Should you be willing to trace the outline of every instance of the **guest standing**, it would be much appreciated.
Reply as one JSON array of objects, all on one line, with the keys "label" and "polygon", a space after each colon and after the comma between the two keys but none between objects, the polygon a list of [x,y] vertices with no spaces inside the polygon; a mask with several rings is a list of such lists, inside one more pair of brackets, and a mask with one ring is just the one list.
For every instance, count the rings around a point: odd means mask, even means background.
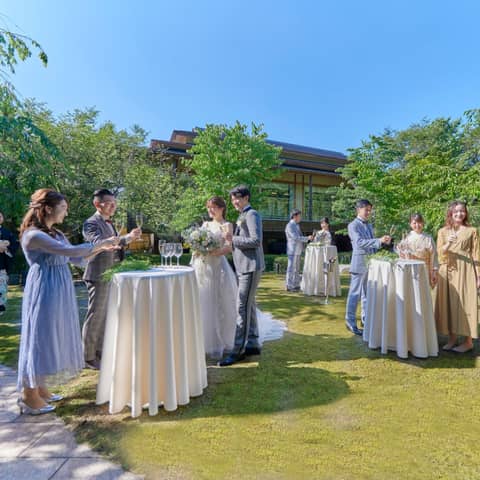
[{"label": "guest standing", "polygon": [[0,212],[0,240],[3,242],[0,242],[0,315],[6,310],[8,287],[8,277],[16,252],[18,244],[14,235],[3,226],[4,218],[3,212]]},{"label": "guest standing", "polygon": [[250,191],[245,185],[239,185],[230,191],[231,202],[235,209],[240,213],[233,235],[229,232],[224,233],[224,238],[232,247],[232,253],[238,281],[238,288],[236,305],[237,309],[237,321],[234,344],[231,354],[219,362],[219,366],[229,366],[244,359],[247,355],[259,355],[261,351],[257,321],[255,296],[262,272],[265,267],[262,240],[262,219],[258,212],[250,206]]},{"label": "guest standing", "polygon": [[302,216],[300,210],[296,209],[291,211],[290,220],[285,229],[285,233],[287,240],[287,255],[288,259],[286,277],[286,291],[298,291],[300,288],[300,261],[304,246],[307,242],[313,238],[312,236],[303,236],[299,226]]},{"label": "guest standing", "polygon": [[[448,334],[448,342],[443,346],[443,350],[465,353],[473,349],[473,338],[477,338],[478,318],[477,291],[480,286],[480,279],[478,272],[480,257],[480,248],[477,230],[469,225],[467,208],[465,203],[460,201],[454,201],[448,207],[445,226],[438,231],[437,246],[440,265],[438,275],[438,286],[435,307],[435,317],[438,334]],[[463,342],[456,347],[458,335],[464,337]]]},{"label": "guest standing", "polygon": [[415,213],[410,216],[410,223],[411,231],[401,243],[407,250],[407,252],[401,251],[401,257],[421,260],[425,262],[429,278],[430,285],[433,289],[437,282],[437,274],[439,266],[437,252],[434,240],[431,236],[423,232],[425,222],[422,215],[419,213]]},{"label": "guest standing", "polygon": [[[101,357],[106,319],[108,295],[109,291],[109,282],[104,281],[101,276],[109,268],[124,259],[124,248],[130,241],[141,237],[141,228],[135,228],[129,234],[119,237],[119,250],[103,252],[92,259],[88,263],[83,276],[88,292],[88,304],[85,322],[83,326],[82,335],[85,360],[85,367],[92,369],[99,370]],[[83,236],[86,241],[95,245],[112,236],[118,236],[111,219],[117,209],[117,201],[112,192],[107,189],[99,189],[93,193],[93,204],[97,212],[85,221],[83,227]]]},{"label": "guest standing", "polygon": [[372,225],[367,223],[372,211],[372,205],[367,199],[361,199],[356,202],[356,208],[357,216],[348,226],[348,233],[353,248],[350,269],[351,280],[347,299],[346,318],[346,328],[356,335],[362,335],[363,331],[356,326],[356,312],[359,300],[361,303],[361,315],[362,325],[364,322],[366,307],[366,291],[368,276],[368,270],[366,262],[366,255],[375,253],[382,245],[391,243],[391,236],[385,235],[380,238],[374,238]]},{"label": "guest standing", "polygon": [[330,225],[329,220],[327,217],[323,217],[320,221],[320,223],[321,229],[315,233],[315,235],[313,239],[314,242],[319,242],[325,245],[331,245],[332,243],[332,234],[330,231]]},{"label": "guest standing", "polygon": [[68,206],[66,199],[62,194],[50,189],[39,189],[32,195],[29,209],[22,222],[20,229],[21,245],[27,261],[30,267],[26,281],[22,305],[22,322],[18,371],[18,390],[23,392],[23,398],[18,400],[21,412],[36,415],[51,412],[56,408],[48,403],[60,400],[63,397],[51,393],[48,386],[65,382],[79,373],[84,366],[78,314],[78,308],[71,274],[68,263],[81,263],[82,258],[92,255],[105,248],[113,248],[114,238],[97,245],[83,244],[73,247],[61,231],[57,230],[53,225],[62,223],[67,214]]}]

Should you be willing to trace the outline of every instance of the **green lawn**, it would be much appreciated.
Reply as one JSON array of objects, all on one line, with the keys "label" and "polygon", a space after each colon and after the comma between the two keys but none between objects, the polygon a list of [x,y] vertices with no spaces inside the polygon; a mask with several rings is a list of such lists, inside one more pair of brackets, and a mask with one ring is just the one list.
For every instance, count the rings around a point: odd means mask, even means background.
[{"label": "green lawn", "polygon": [[[108,415],[106,407],[94,405],[97,374],[89,371],[62,389],[67,397],[59,406],[57,413],[75,428],[78,439],[88,441],[98,451],[137,473],[145,474],[148,479],[301,479],[305,478],[337,480],[388,479],[480,479],[480,460],[476,443],[480,436],[480,383],[477,353],[460,356],[443,352],[439,358],[399,360],[393,352],[386,356],[368,349],[361,339],[348,333],[343,324],[345,297],[332,300],[330,305],[322,305],[318,298],[288,293],[283,290],[283,277],[268,273],[263,279],[258,297],[261,308],[288,323],[289,331],[282,340],[266,343],[258,362],[242,363],[230,368],[209,367],[209,386],[203,395],[175,412],[130,419],[127,409],[120,415]],[[0,328],[0,359],[11,363],[13,343],[17,341],[14,333],[2,324]]]}]

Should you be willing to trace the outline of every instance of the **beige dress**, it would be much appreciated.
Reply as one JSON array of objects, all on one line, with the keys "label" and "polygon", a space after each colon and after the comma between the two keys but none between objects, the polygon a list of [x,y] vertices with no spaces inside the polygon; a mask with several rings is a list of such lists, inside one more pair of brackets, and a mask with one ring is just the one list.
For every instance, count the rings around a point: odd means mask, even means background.
[{"label": "beige dress", "polygon": [[480,246],[477,230],[472,227],[467,227],[457,232],[457,240],[450,247],[448,253],[443,253],[443,248],[447,241],[448,235],[452,232],[450,228],[445,227],[438,230],[437,247],[439,260],[438,285],[435,306],[435,318],[438,333],[445,335],[449,333],[477,338],[478,310],[477,302],[476,271],[479,267]]}]

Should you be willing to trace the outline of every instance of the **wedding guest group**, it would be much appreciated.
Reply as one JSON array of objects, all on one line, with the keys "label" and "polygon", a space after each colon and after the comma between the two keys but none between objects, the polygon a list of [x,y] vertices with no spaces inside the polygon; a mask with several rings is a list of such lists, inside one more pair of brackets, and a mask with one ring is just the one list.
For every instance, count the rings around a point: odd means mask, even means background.
[{"label": "wedding guest group", "polygon": [[[468,213],[466,203],[461,201],[454,201],[448,206],[444,228],[439,229],[437,243],[439,262],[437,294],[435,304],[435,317],[438,334],[448,335],[448,342],[443,346],[443,350],[459,353],[465,353],[473,349],[473,339],[477,338],[478,320],[477,290],[480,286],[479,266],[480,262],[480,248],[477,230],[469,224]],[[463,338],[463,342],[457,345],[459,335]]]},{"label": "wedding guest group", "polygon": [[3,226],[4,220],[4,216],[3,212],[0,212],[0,315],[6,310],[8,287],[8,277],[16,252],[18,244],[14,234]]},{"label": "wedding guest group", "polygon": [[48,413],[56,409],[52,403],[61,400],[61,396],[50,392],[50,386],[63,383],[76,376],[84,367],[77,302],[71,274],[68,263],[82,264],[83,260],[105,250],[115,248],[116,240],[112,238],[94,244],[89,243],[73,246],[63,233],[53,226],[62,223],[68,212],[68,204],[64,195],[51,189],[44,188],[38,190],[32,195],[28,210],[23,219],[20,229],[21,246],[29,267],[22,303],[22,316],[17,389],[24,394],[18,401],[21,412],[33,415]]},{"label": "wedding guest group", "polygon": [[356,312],[359,301],[361,302],[361,320],[363,325],[365,317],[366,305],[366,292],[368,276],[368,270],[366,260],[366,256],[374,253],[380,249],[382,245],[389,245],[391,242],[391,238],[388,234],[378,238],[374,237],[372,225],[368,221],[372,211],[372,205],[368,199],[362,199],[357,201],[355,206],[357,215],[355,219],[348,225],[348,234],[350,238],[352,246],[352,255],[350,267],[350,284],[347,298],[346,313],[346,328],[355,335],[363,335],[363,330],[357,327],[356,318]]},{"label": "wedding guest group", "polygon": [[[88,304],[86,316],[82,331],[83,347],[86,367],[92,369],[99,369],[100,365],[106,320],[109,286],[109,282],[102,280],[102,274],[116,263],[123,260],[125,246],[133,240],[141,237],[141,228],[135,228],[129,234],[119,237],[118,249],[100,253],[91,259],[86,266],[83,277],[88,291]],[[117,202],[113,193],[107,189],[99,189],[93,193],[93,205],[97,211],[83,223],[83,237],[86,242],[96,245],[113,236],[118,236],[111,219],[116,212]]]},{"label": "wedding guest group", "polygon": [[288,259],[286,277],[286,290],[291,292],[300,291],[300,263],[301,257],[305,244],[313,238],[312,236],[303,236],[299,224],[303,215],[299,209],[293,209],[290,215],[290,220],[286,226],[285,231],[287,242],[287,255]]}]

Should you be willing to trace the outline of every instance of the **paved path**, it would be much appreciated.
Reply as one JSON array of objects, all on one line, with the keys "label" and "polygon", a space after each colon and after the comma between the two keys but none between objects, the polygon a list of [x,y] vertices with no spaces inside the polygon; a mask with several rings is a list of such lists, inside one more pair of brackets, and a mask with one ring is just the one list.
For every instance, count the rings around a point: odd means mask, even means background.
[{"label": "paved path", "polygon": [[16,372],[9,368],[0,365],[0,480],[59,480],[80,479],[111,480],[115,479],[128,480],[135,480],[144,478],[139,476],[126,472],[122,468],[103,459],[84,444],[78,446],[72,433],[55,413],[36,416],[20,415],[16,402],[18,395],[16,391]]}]

